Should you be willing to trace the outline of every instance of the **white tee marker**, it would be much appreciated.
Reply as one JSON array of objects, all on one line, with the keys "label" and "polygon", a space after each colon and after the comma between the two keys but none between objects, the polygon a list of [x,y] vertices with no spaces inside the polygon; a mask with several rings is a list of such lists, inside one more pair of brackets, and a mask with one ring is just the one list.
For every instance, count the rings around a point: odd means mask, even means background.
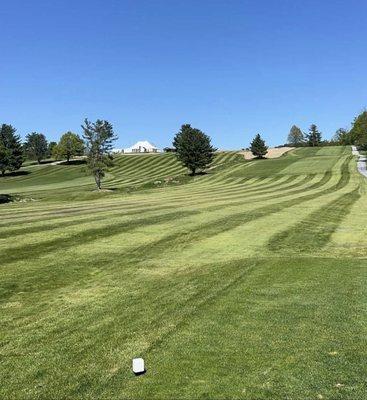
[{"label": "white tee marker", "polygon": [[132,364],[133,371],[135,375],[139,375],[144,373],[145,371],[144,360],[141,358],[134,358]]}]

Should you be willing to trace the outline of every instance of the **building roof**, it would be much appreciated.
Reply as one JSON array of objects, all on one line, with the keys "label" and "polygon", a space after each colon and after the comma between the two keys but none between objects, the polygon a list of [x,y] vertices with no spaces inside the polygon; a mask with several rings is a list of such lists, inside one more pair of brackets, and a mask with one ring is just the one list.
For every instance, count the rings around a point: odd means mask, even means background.
[{"label": "building roof", "polygon": [[146,141],[139,141],[137,142],[132,146],[129,148],[137,148],[141,147],[148,148],[157,148],[156,146],[148,141],[144,140]]}]

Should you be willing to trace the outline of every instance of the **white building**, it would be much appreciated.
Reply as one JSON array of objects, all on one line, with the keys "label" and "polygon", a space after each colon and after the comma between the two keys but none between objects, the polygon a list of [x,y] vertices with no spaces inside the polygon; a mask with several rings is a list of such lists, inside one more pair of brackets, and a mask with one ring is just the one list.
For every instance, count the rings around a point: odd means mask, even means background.
[{"label": "white building", "polygon": [[151,143],[147,141],[139,141],[132,146],[123,150],[124,153],[156,153],[161,152],[161,150]]},{"label": "white building", "polygon": [[116,154],[120,153],[124,153],[124,149],[120,148],[114,148],[113,150],[112,148],[112,153],[116,153]]}]

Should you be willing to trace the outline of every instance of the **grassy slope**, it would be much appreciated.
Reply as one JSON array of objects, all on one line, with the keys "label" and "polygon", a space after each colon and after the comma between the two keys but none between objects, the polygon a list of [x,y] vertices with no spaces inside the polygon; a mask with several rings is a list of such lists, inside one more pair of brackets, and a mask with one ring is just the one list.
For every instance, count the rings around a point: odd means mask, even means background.
[{"label": "grassy slope", "polygon": [[[16,173],[5,176],[0,182],[0,193],[20,194],[46,199],[53,199],[53,194],[62,195],[64,199],[77,198],[81,195],[90,194],[91,189],[95,186],[84,165],[78,161],[72,165],[62,164],[58,165],[46,164],[36,165],[38,164],[27,165]],[[162,153],[157,155],[150,154],[144,155],[121,155],[115,156],[114,167],[108,172],[103,186],[108,189],[137,188],[146,185],[152,185],[161,179],[184,175],[186,171],[176,159],[175,155]],[[234,152],[223,152],[216,155],[213,165],[214,169],[242,158]]]},{"label": "grassy slope", "polygon": [[[365,183],[356,172],[355,162],[346,148],[298,149],[280,159],[246,162],[236,161],[235,156],[222,154],[217,163],[229,162],[187,184],[124,194],[118,193],[87,201],[53,201],[58,196],[66,199],[71,190],[86,194],[89,189],[88,179],[75,173],[79,167],[45,166],[31,174],[7,179],[0,191],[27,192],[36,198],[49,197],[51,201],[2,205],[0,227],[1,274],[0,279],[0,382],[0,398],[217,398],[364,399],[366,390],[366,351],[367,316],[366,312],[367,244],[365,229],[367,222]],[[106,184],[116,187],[142,184],[181,173],[180,166],[169,156],[121,157]],[[131,373],[132,356],[143,356],[147,363],[148,373],[136,379]],[[73,185],[77,179],[85,179],[83,185]],[[50,186],[44,191],[45,181]]]}]

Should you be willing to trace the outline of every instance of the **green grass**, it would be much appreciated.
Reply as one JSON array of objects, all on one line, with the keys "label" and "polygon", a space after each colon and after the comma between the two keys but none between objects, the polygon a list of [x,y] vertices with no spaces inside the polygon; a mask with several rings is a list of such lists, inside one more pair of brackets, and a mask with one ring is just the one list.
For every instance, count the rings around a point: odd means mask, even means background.
[{"label": "green grass", "polygon": [[[171,399],[176,398],[301,399],[364,399],[367,387],[367,294],[366,183],[356,171],[355,161],[347,147],[327,147],[319,149],[298,149],[278,159],[245,161],[234,153],[220,153],[208,175],[189,178],[172,155],[120,156],[106,178],[105,187],[114,188],[111,192],[93,193],[93,182],[81,165],[28,165],[18,176],[8,176],[0,182],[0,192],[23,200],[1,205],[0,234],[0,398],[12,399],[95,398]],[[137,378],[131,373],[131,359],[141,355],[146,361],[147,373]]]}]

